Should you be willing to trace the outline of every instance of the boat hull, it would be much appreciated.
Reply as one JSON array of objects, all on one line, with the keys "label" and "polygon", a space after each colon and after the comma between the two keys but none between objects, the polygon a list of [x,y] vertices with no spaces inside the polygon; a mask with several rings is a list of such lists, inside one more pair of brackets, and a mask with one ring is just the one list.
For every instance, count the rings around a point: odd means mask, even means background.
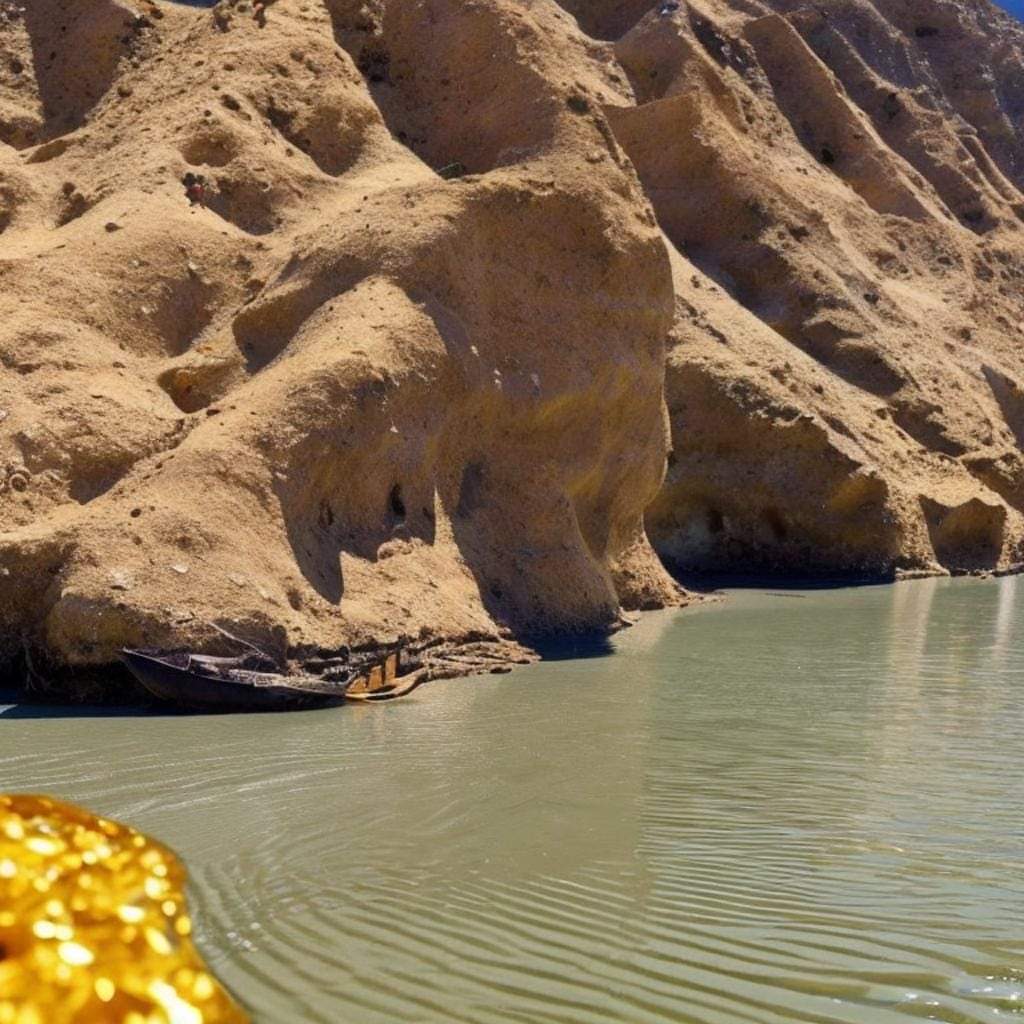
[{"label": "boat hull", "polygon": [[172,665],[161,659],[140,651],[126,650],[120,655],[132,674],[153,697],[186,710],[217,712],[262,711],[289,711],[333,706],[344,702],[347,685],[343,683],[330,690],[304,691],[297,687],[285,685],[256,685],[252,682],[236,680]]}]

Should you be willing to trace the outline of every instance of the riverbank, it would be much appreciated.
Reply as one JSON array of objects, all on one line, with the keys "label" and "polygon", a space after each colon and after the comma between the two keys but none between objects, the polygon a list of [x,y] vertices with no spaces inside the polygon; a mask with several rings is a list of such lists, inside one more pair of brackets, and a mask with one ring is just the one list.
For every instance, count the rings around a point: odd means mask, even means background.
[{"label": "riverbank", "polygon": [[[6,673],[6,685],[2,687],[11,697],[30,702],[123,707],[151,705],[154,699],[120,662],[77,670],[43,667],[29,655],[20,668],[16,666]],[[479,674],[502,674],[511,672],[514,666],[530,664],[541,658],[537,650],[496,634],[473,634],[455,638],[401,643],[403,665],[413,664],[425,682]],[[348,658],[349,649],[319,649],[314,652],[288,652],[284,662],[283,675],[315,675],[325,659]],[[393,643],[386,646],[367,645],[357,653],[365,659],[393,650]],[[238,654],[238,644],[227,643],[231,654]],[[207,650],[201,653],[225,653]]]},{"label": "riverbank", "polygon": [[[651,608],[622,614],[610,629],[580,633],[528,635],[516,639],[508,629],[426,639],[394,638],[385,645],[365,644],[358,651],[363,657],[382,653],[397,642],[403,645],[404,658],[422,669],[426,682],[491,674],[500,675],[512,672],[517,666],[611,652],[616,634],[641,624],[647,616],[667,610]],[[897,586],[911,582],[938,579],[993,580],[1020,575],[1022,567],[1017,565],[993,571],[965,571],[953,574],[935,571],[904,571],[890,577],[868,576],[823,576],[785,577],[735,573],[688,575],[679,580],[683,588],[674,608],[687,611],[728,600],[746,592],[826,592],[853,588]],[[148,706],[153,700],[119,662],[85,668],[47,667],[29,655],[22,663],[10,666],[4,676],[6,690],[20,699],[55,704],[90,704],[98,706]],[[346,657],[348,648],[318,648],[314,650],[290,650],[279,654],[291,675],[313,674],[308,666],[318,664],[322,659]],[[216,632],[200,653],[213,654],[238,653],[238,648]]]}]

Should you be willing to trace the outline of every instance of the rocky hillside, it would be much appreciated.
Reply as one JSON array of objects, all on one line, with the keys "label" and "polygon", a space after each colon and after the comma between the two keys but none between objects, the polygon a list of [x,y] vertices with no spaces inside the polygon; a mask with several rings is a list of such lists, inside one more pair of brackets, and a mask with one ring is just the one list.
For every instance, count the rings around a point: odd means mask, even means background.
[{"label": "rocky hillside", "polygon": [[[985,0],[830,0],[812,5],[754,0],[275,0],[260,17],[242,0],[205,10],[152,0],[0,0],[0,661],[17,665],[28,651],[58,667],[108,664],[123,644],[211,644],[213,623],[302,652],[395,638],[506,638],[613,626],[626,608],[655,607],[683,597],[670,575],[707,570],[893,574],[1013,568],[1024,544],[1024,140],[1024,32]],[[181,179],[203,175],[203,201],[191,206]]]}]

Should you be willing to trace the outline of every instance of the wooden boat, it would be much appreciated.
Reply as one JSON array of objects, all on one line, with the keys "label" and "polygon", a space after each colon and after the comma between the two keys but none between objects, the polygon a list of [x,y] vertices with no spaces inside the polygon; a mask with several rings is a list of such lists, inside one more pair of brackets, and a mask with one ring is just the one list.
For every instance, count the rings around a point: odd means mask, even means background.
[{"label": "wooden boat", "polygon": [[344,671],[339,678],[308,676],[289,676],[270,670],[274,664],[268,659],[250,655],[240,658],[222,658],[186,653],[158,653],[127,649],[121,652],[122,659],[133,675],[152,696],[187,710],[200,711],[285,711],[327,707],[348,701],[383,701],[405,696],[425,681],[425,673],[415,671],[399,677],[399,653],[395,650],[384,657]]}]

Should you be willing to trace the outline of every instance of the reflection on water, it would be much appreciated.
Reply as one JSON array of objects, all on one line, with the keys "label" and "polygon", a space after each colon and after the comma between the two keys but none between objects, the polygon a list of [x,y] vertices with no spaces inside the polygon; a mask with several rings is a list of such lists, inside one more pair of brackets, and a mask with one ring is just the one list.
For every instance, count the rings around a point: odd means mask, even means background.
[{"label": "reflection on water", "polygon": [[616,640],[613,657],[551,662],[501,677],[433,685],[404,704],[270,717],[0,720],[0,790],[48,790],[133,823],[173,845],[191,869],[200,945],[211,965],[263,1022],[716,1022],[974,1022],[1024,1018],[1023,650],[1014,578],[991,582],[940,581],[807,594],[802,601],[744,592],[718,608],[652,616]]}]

